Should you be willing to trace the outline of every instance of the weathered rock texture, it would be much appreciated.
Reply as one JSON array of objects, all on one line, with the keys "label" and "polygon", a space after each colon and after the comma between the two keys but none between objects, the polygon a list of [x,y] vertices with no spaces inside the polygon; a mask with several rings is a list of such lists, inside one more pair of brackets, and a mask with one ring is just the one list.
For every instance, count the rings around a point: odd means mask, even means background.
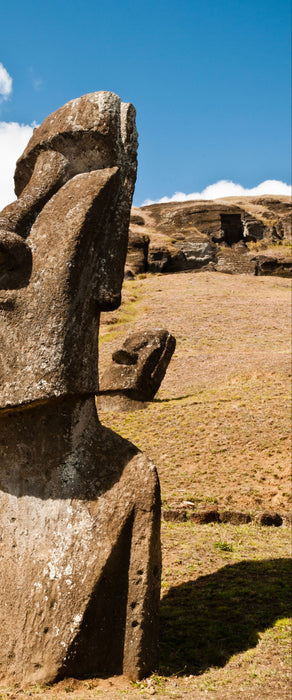
[{"label": "weathered rock texture", "polygon": [[121,400],[112,403],[113,407],[121,408],[130,406],[127,401],[122,402],[123,398],[138,402],[147,402],[153,399],[164,377],[176,345],[175,338],[166,330],[160,329],[134,333],[127,337],[121,348],[112,354],[112,363],[101,378],[99,396],[98,400],[103,407],[111,403],[105,400],[116,398]]},{"label": "weathered rock texture", "polygon": [[133,106],[121,104],[118,96],[102,92],[86,96],[69,103],[48,118],[34,133],[16,168],[15,180],[18,199],[0,213],[0,249],[2,261],[0,281],[1,303],[5,305],[5,315],[1,318],[0,338],[3,349],[1,356],[0,407],[8,406],[65,394],[94,393],[99,388],[96,358],[98,327],[96,310],[116,308],[119,304],[127,245],[130,208],[136,173],[136,153],[137,141]]},{"label": "weathered rock texture", "polygon": [[263,252],[277,243],[291,241],[291,201],[289,197],[263,196],[264,197],[229,198],[211,201],[176,202],[165,204],[156,204],[139,208],[133,208],[131,213],[129,243],[126,264],[126,276],[147,272],[171,272],[206,269],[228,273],[275,274],[291,277],[292,259],[284,245],[281,254],[277,251],[276,255],[271,252],[265,256],[272,262],[261,266],[255,253],[249,249],[247,244],[251,243],[263,248]]},{"label": "weathered rock texture", "polygon": [[2,683],[50,682],[63,677],[123,673],[137,679],[150,672],[157,664],[157,626],[160,580],[160,497],[156,469],[135,447],[99,424],[93,395],[98,391],[97,357],[99,310],[115,308],[119,303],[127,245],[128,222],[136,172],[137,139],[134,107],[123,104],[115,94],[100,92],[74,100],[46,119],[35,132],[16,168],[15,180],[18,199],[0,213],[0,504],[1,546],[0,679]]}]

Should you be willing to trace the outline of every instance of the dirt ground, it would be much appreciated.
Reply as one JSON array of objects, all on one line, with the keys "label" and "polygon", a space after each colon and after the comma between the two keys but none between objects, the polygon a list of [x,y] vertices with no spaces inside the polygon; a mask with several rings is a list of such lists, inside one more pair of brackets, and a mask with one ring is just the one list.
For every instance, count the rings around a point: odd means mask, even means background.
[{"label": "dirt ground", "polygon": [[[101,421],[131,440],[151,457],[158,469],[164,509],[188,501],[200,509],[210,505],[247,512],[254,516],[269,508],[285,515],[291,511],[291,448],[290,425],[291,388],[291,300],[289,279],[193,272],[168,275],[144,275],[125,284],[122,308],[111,314],[103,314],[100,332],[100,374],[108,366],[112,352],[122,343],[128,333],[147,328],[166,328],[176,337],[177,347],[159,392],[154,401],[142,410],[129,413],[100,412]],[[287,521],[280,527],[261,527],[254,522],[247,525],[178,523],[162,521],[163,576],[162,581],[160,667],[151,677],[140,683],[132,683],[124,678],[75,680],[67,679],[52,687],[10,688],[0,690],[0,699],[75,700],[165,697],[189,699],[241,700],[278,700],[291,697],[291,606],[289,561],[291,534]]]}]

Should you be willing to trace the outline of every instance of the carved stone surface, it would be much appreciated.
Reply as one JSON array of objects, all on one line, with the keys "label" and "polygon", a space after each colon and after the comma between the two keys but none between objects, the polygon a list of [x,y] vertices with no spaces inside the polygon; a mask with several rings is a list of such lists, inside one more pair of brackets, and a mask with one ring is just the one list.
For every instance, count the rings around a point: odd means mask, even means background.
[{"label": "carved stone surface", "polygon": [[102,377],[100,383],[100,398],[104,404],[103,397],[123,396],[134,401],[143,402],[152,401],[164,377],[176,345],[175,338],[166,330],[158,329],[134,333],[127,337],[121,348],[113,353],[111,364]]},{"label": "carved stone surface", "polygon": [[159,485],[155,467],[130,443],[101,426],[96,413],[94,395],[98,389],[98,328],[100,311],[119,306],[131,202],[135,180],[137,138],[134,107],[122,103],[115,94],[100,92],[75,99],[47,118],[34,133],[15,170],[17,200],[0,213],[0,523],[1,536],[0,683],[51,682],[65,676],[124,673],[136,679],[150,672],[157,664],[157,625],[160,583],[160,506]]}]

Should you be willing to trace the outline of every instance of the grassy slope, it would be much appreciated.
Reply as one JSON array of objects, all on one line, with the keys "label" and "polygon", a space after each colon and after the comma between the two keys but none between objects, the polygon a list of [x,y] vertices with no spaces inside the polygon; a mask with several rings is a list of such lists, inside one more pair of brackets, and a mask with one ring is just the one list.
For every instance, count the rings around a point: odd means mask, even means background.
[{"label": "grassy slope", "polygon": [[185,498],[193,498],[200,502],[218,502],[220,506],[238,507],[253,512],[270,507],[287,511],[291,503],[290,480],[290,384],[291,378],[290,351],[290,284],[288,279],[217,274],[210,272],[152,276],[125,284],[124,305],[115,315],[116,323],[102,325],[100,356],[101,371],[109,363],[111,353],[130,331],[150,327],[166,327],[177,339],[176,350],[160,390],[153,403],[143,410],[128,414],[100,414],[101,419],[146,451],[158,467],[161,480],[163,501],[169,505]]},{"label": "grassy slope", "polygon": [[[101,413],[101,420],[134,442],[150,456],[158,467],[164,504],[170,505],[191,497],[197,505],[214,503],[255,513],[269,506],[285,513],[290,509],[290,430],[289,419],[291,370],[290,363],[290,283],[285,279],[221,275],[214,273],[190,273],[165,276],[146,276],[125,285],[123,306],[113,314],[104,314],[101,328],[100,371],[108,365],[112,352],[129,332],[147,327],[165,327],[177,337],[177,348],[156,400],[144,410],[128,414]],[[52,687],[0,691],[0,698],[84,699],[95,698],[146,698],[156,694],[167,698],[270,699],[290,698],[290,625],[291,605],[288,586],[289,527],[261,528],[255,525],[203,525],[162,522],[163,565],[161,625],[161,663],[159,674],[142,683],[131,685],[123,679],[77,681],[69,680]]]}]

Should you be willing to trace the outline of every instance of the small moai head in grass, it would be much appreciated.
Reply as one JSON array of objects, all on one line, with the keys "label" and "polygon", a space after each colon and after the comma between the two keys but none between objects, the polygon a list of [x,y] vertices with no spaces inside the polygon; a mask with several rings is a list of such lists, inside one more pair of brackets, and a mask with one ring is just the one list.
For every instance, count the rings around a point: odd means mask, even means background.
[{"label": "small moai head in grass", "polygon": [[145,402],[153,399],[161,384],[176,346],[176,339],[166,329],[151,329],[129,335],[120,348],[112,354],[112,363],[101,378],[100,391],[103,394],[123,395],[135,401]]},{"label": "small moai head in grass", "polygon": [[66,395],[92,395],[98,391],[98,325],[100,311],[114,309],[119,305],[127,246],[130,209],[136,175],[137,132],[135,126],[135,111],[132,105],[122,103],[117,95],[107,92],[97,92],[73,100],[51,115],[35,130],[24,152],[17,162],[15,174],[15,189],[17,200],[3,209],[0,218],[0,409]]}]

